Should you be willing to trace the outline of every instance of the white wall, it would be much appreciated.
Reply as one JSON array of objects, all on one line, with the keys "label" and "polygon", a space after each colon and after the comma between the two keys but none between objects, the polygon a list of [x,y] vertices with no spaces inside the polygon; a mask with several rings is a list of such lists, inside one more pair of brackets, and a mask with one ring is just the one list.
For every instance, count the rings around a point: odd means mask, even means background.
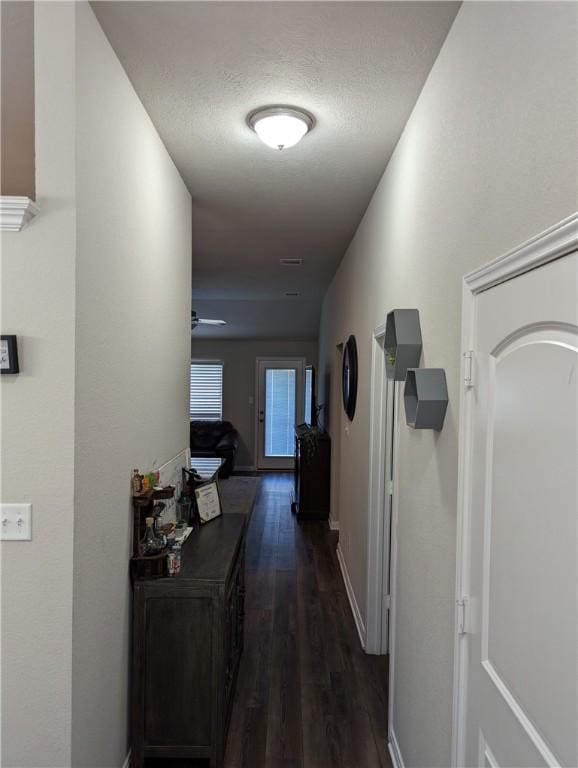
[{"label": "white wall", "polygon": [[3,502],[31,502],[33,506],[33,541],[23,543],[5,542],[1,543],[2,631],[2,766],[36,766],[60,768],[70,765],[71,724],[72,596],[74,462],[75,231],[75,96],[74,3],[37,3],[36,8],[36,191],[42,214],[22,233],[1,233],[1,264],[2,332],[18,334],[20,375],[1,378],[2,496]]},{"label": "white wall", "polygon": [[73,766],[120,766],[126,757],[129,668],[130,589],[128,578],[131,515],[129,481],[132,468],[158,467],[188,446],[188,385],[191,265],[191,198],[88,4],[77,5],[77,210],[75,478],[75,507],[72,718]]},{"label": "white wall", "polygon": [[[516,3],[465,3],[461,8],[365,216],[330,287],[324,303],[320,337],[321,383],[328,372],[330,388],[340,373],[335,368],[336,344],[356,333],[359,348],[360,376],[358,409],[349,434],[341,433],[343,462],[335,476],[333,498],[340,493],[340,541],[358,603],[365,618],[369,436],[369,392],[371,332],[395,306],[419,308],[424,346],[422,365],[446,368],[450,403],[442,433],[401,430],[399,499],[397,620],[394,706],[394,727],[406,766],[448,766],[450,758],[459,370],[462,275],[497,256],[570,214],[577,208],[576,120],[577,98],[576,7],[567,3]],[[339,402],[332,400],[331,429],[337,429]]]},{"label": "white wall", "polygon": [[236,467],[254,467],[255,406],[249,403],[249,399],[255,397],[255,370],[257,357],[305,357],[308,364],[317,365],[317,341],[258,340],[244,339],[196,339],[193,334],[191,341],[191,358],[222,359],[224,363],[223,394],[223,417],[233,423],[239,432],[239,445],[236,461]]},{"label": "white wall", "polygon": [[79,766],[121,767],[128,751],[128,702],[130,599],[128,564],[130,541],[130,474],[133,467],[160,466],[188,445],[188,375],[190,355],[191,198],[87,3],[36,3],[36,182],[41,213],[27,230],[2,236],[2,329],[19,335],[22,374],[2,380],[2,500],[34,503],[32,543],[2,543],[2,764],[15,768]]}]

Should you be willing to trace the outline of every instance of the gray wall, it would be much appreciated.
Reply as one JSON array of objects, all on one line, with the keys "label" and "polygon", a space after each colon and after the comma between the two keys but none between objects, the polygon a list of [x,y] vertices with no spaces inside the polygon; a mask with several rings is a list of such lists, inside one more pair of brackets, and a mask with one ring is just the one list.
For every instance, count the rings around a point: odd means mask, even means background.
[{"label": "gray wall", "polygon": [[77,7],[77,237],[74,587],[72,704],[73,766],[119,766],[127,753],[130,615],[130,592],[127,565],[131,542],[129,477],[133,467],[157,467],[188,447],[188,385],[191,265],[191,198],[88,4]]},{"label": "gray wall", "polygon": [[29,542],[1,542],[2,636],[2,765],[20,768],[35,766],[60,768],[70,765],[71,718],[72,600],[74,465],[75,223],[75,179],[74,4],[40,3],[36,5],[36,141],[37,199],[43,212],[22,232],[0,234],[2,253],[1,306],[2,332],[18,334],[20,375],[1,377],[1,472],[3,502],[30,502],[33,506],[33,539]]},{"label": "gray wall", "polygon": [[309,364],[317,365],[317,341],[303,341],[227,339],[195,339],[193,334],[191,342],[191,358],[200,358],[219,359],[224,361],[223,402],[224,418],[231,421],[239,431],[240,443],[236,463],[240,467],[253,467],[255,463],[254,451],[255,415],[254,405],[249,403],[249,398],[255,398],[255,366],[257,357],[305,357]]},{"label": "gray wall", "polygon": [[438,434],[401,429],[399,496],[397,617],[394,708],[394,728],[406,766],[448,766],[450,761],[455,563],[458,406],[460,357],[461,279],[463,274],[496,257],[577,210],[576,118],[577,104],[576,8],[568,3],[463,3],[374,197],[324,300],[320,339],[320,382],[338,392],[337,345],[354,332],[359,345],[360,377],[358,410],[348,432],[340,429],[339,402],[333,397],[330,428],[341,445],[342,462],[334,476],[333,499],[340,498],[340,542],[362,616],[366,613],[366,576],[369,433],[369,392],[371,333],[393,307],[417,307],[420,312],[424,345],[423,365],[446,368],[450,402],[443,431]]},{"label": "gray wall", "polygon": [[17,768],[79,766],[120,768],[128,751],[130,600],[127,563],[130,552],[130,474],[133,467],[159,466],[183,450],[188,444],[188,377],[190,354],[191,198],[87,3],[35,3],[37,186],[40,214],[23,232],[2,234],[2,329],[19,335],[21,375],[2,378],[2,500],[33,502],[33,541],[24,543],[2,542],[2,765]]}]

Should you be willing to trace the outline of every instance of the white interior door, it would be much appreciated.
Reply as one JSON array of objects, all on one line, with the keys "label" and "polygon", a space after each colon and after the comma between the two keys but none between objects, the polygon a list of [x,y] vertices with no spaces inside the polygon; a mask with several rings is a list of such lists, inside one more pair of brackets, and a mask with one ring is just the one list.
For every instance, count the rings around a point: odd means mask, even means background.
[{"label": "white interior door", "polygon": [[262,469],[272,469],[285,470],[294,468],[295,442],[294,426],[304,422],[305,398],[304,382],[306,362],[304,358],[288,359],[259,359],[257,361],[257,421],[256,425],[257,443],[257,468]]},{"label": "white interior door", "polygon": [[464,464],[470,481],[465,504],[468,511],[462,542],[466,553],[463,585],[466,616],[462,650],[463,734],[457,757],[460,764],[492,767],[578,766],[578,665],[577,479],[578,371],[578,256],[574,252],[479,294],[475,299],[474,330],[475,383],[472,392],[469,452]]}]

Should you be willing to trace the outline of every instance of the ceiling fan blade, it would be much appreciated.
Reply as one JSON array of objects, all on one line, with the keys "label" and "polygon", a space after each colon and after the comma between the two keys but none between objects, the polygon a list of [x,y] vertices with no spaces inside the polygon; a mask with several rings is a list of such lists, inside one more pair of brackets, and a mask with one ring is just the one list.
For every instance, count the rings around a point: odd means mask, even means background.
[{"label": "ceiling fan blade", "polygon": [[198,324],[217,326],[221,326],[226,324],[226,321],[221,319],[198,318],[194,321]]},{"label": "ceiling fan blade", "polygon": [[201,318],[198,317],[196,311],[192,310],[191,315],[191,330],[193,330],[199,325],[220,326],[227,325],[226,321],[221,319]]}]

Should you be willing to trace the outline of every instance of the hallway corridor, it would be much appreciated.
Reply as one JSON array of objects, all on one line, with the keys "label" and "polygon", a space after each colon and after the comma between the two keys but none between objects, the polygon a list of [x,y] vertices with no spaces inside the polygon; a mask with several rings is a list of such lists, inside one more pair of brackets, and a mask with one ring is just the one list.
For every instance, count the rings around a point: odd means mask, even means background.
[{"label": "hallway corridor", "polygon": [[330,532],[325,522],[298,523],[290,511],[292,475],[275,474],[264,476],[248,533],[246,560],[246,610],[245,649],[241,664],[225,759],[226,768],[373,768],[391,766],[387,745],[387,657],[366,656],[361,649],[335,553],[337,534]]}]

